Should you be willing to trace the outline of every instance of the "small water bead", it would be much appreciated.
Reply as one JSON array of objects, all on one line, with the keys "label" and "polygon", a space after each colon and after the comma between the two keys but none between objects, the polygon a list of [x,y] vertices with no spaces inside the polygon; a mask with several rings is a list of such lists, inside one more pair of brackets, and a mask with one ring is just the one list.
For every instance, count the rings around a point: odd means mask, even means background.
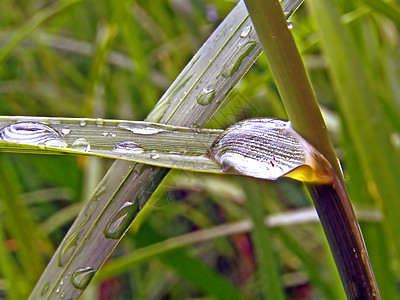
[{"label": "small water bead", "polygon": [[90,267],[85,267],[87,268],[77,268],[73,273],[70,280],[73,286],[78,289],[82,290],[85,289],[92,279],[95,274],[95,273],[94,269]]},{"label": "small water bead", "polygon": [[100,118],[97,118],[96,120],[96,124],[99,128],[100,127],[104,124],[104,120]]},{"label": "small water bead", "polygon": [[76,150],[81,151],[87,152],[90,151],[90,147],[91,149],[89,142],[84,138],[77,138],[72,144],[72,148]]},{"label": "small water bead", "polygon": [[296,138],[291,136],[289,132],[291,128],[289,122],[272,119],[251,119],[236,124],[230,127],[221,134],[213,143],[208,151],[207,155],[222,166],[225,171],[232,169],[241,174],[259,178],[270,179],[274,180],[282,176],[296,168],[305,164],[306,155],[303,146]]},{"label": "small water bead", "polygon": [[210,89],[204,88],[201,93],[197,98],[198,105],[199,104],[204,106],[210,104],[215,97],[215,89]]},{"label": "small water bead", "polygon": [[243,38],[248,36],[252,29],[253,28],[249,25],[245,27],[241,33],[240,36],[241,37]]},{"label": "small water bead", "polygon": [[118,127],[128,130],[135,134],[146,135],[148,135],[155,134],[166,131],[164,129],[156,127],[156,126],[153,127],[149,125],[150,126],[144,125],[139,125],[131,126],[123,124],[119,124]]},{"label": "small water bead", "polygon": [[81,120],[79,124],[81,127],[87,126],[85,125],[87,124],[85,120]]},{"label": "small water bead", "polygon": [[60,247],[60,249],[58,253],[58,265],[59,267],[63,267],[70,259],[75,252],[77,246],[81,231],[84,226],[87,222],[88,219],[85,219],[78,227],[78,228],[71,233],[66,236],[63,241]]},{"label": "small water bead", "polygon": [[292,29],[293,27],[293,23],[290,19],[286,19],[288,20],[286,21],[288,29]]},{"label": "small water bead", "polygon": [[70,134],[71,131],[72,130],[67,127],[66,127],[62,129],[61,130],[61,134],[66,135]]},{"label": "small water bead", "polygon": [[159,158],[160,156],[160,155],[156,150],[152,150],[150,153],[150,157],[155,160]]},{"label": "small water bead", "polygon": [[23,144],[27,144],[35,146],[42,146],[59,148],[63,148],[67,147],[67,143],[64,140],[59,133],[49,126],[41,123],[29,122],[21,122],[17,123],[11,124],[5,127],[0,130],[0,139],[4,141],[9,142]]},{"label": "small water bead", "polygon": [[137,198],[134,202],[128,202],[124,203],[121,207],[111,218],[107,224],[103,232],[106,238],[117,239],[121,238],[139,211],[139,202]]},{"label": "small water bead", "polygon": [[111,150],[112,151],[120,153],[129,154],[140,154],[144,152],[143,148],[138,144],[132,141],[123,141],[125,142],[121,142],[115,145]]}]

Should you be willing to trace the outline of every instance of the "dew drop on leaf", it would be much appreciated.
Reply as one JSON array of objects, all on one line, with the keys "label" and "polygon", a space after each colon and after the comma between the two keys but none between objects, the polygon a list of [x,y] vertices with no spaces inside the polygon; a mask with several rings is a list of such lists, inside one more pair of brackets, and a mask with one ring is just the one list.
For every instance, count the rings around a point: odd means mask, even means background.
[{"label": "dew drop on leaf", "polygon": [[90,147],[91,149],[89,142],[84,138],[77,138],[72,144],[72,148],[76,150],[81,151],[87,152],[90,151]]},{"label": "dew drop on leaf", "polygon": [[140,154],[144,152],[143,148],[138,144],[132,141],[126,141],[116,144],[111,150],[111,151],[120,153],[129,154]]},{"label": "dew drop on leaf", "polygon": [[5,127],[0,130],[0,139],[7,142],[32,145],[33,146],[43,146],[59,148],[63,148],[67,147],[67,144],[58,132],[51,127],[47,125],[41,123],[29,122],[20,122],[12,124]]},{"label": "dew drop on leaf", "polygon": [[106,238],[115,239],[121,238],[129,226],[136,215],[139,211],[139,202],[137,199],[133,202],[128,202],[124,203],[121,207],[110,219],[105,228],[103,232]]},{"label": "dew drop on leaf", "polygon": [[215,89],[210,89],[204,88],[200,94],[197,98],[198,105],[199,104],[204,106],[207,105],[212,102],[212,101],[215,97]]},{"label": "dew drop on leaf", "polygon": [[93,277],[95,273],[94,269],[90,267],[86,267],[84,268],[77,268],[73,273],[70,280],[73,286],[78,289],[82,290],[85,289],[90,282]]}]

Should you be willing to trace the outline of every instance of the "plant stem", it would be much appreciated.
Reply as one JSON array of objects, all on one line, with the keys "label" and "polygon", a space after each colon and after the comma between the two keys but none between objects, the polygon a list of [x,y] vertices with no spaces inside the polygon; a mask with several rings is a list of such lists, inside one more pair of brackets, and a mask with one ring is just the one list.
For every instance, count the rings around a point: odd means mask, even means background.
[{"label": "plant stem", "polygon": [[245,2],[267,57],[272,73],[293,127],[319,151],[325,156],[332,166],[332,171],[334,179],[333,183],[328,185],[307,185],[309,189],[323,227],[342,280],[348,299],[380,299],[379,294],[360,229],[359,229],[352,206],[343,182],[343,178],[322,116],[303,63],[292,35],[289,30],[279,0],[246,0]]}]

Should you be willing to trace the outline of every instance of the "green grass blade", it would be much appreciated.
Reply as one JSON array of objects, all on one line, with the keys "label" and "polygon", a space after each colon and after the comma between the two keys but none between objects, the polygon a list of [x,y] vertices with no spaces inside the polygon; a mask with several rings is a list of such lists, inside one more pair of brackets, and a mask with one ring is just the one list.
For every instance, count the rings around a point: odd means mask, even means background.
[{"label": "green grass blade", "polygon": [[2,188],[0,192],[1,201],[7,213],[4,218],[10,236],[14,241],[16,245],[16,254],[23,270],[28,283],[29,282],[32,286],[37,279],[44,265],[44,259],[39,251],[32,251],[32,249],[37,249],[39,240],[42,240],[41,230],[31,216],[25,203],[21,200],[17,176],[12,165],[4,153],[0,157],[0,179],[2,183]]},{"label": "green grass blade", "polygon": [[278,266],[276,256],[273,251],[272,233],[264,224],[264,208],[262,202],[258,201],[263,197],[260,197],[260,192],[255,183],[249,181],[248,184],[246,203],[247,210],[254,224],[254,227],[251,233],[252,241],[254,245],[256,261],[259,269],[258,270],[262,283],[264,294],[262,298],[281,299],[285,299],[283,289],[283,285],[280,279]]},{"label": "green grass blade", "polygon": [[370,196],[378,207],[382,207],[386,221],[384,225],[390,234],[387,240],[391,241],[396,251],[396,258],[399,259],[400,235],[397,213],[400,209],[400,203],[397,199],[400,191],[400,187],[397,179],[400,175],[400,168],[398,154],[390,143],[390,126],[379,105],[375,98],[375,94],[366,78],[365,72],[356,49],[355,43],[348,30],[340,21],[338,10],[334,3],[328,0],[320,1],[311,0],[310,5],[314,18],[317,23],[322,46],[329,64],[329,70],[338,97],[337,100],[354,148],[365,179]]},{"label": "green grass blade", "polygon": [[[346,293],[349,298],[359,299],[379,297],[379,293],[369,261],[361,232],[358,226],[354,212],[344,184],[344,180],[333,147],[307,74],[292,35],[289,30],[282,10],[275,0],[264,1],[248,0],[246,3],[265,51],[273,75],[284,104],[294,128],[322,153],[331,164],[334,180],[334,184],[324,185],[307,185],[319,215],[341,277]],[[363,257],[353,253],[366,253]]]}]

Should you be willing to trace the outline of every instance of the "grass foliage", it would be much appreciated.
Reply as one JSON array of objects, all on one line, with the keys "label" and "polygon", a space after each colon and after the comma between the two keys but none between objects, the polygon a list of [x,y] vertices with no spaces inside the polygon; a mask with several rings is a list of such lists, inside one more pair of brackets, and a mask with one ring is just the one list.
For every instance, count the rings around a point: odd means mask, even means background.
[{"label": "grass foliage", "polygon": [[[286,180],[271,183],[239,177],[192,173],[174,170],[168,175],[81,298],[86,299],[234,298],[343,299],[343,291],[320,226],[305,219],[298,222],[296,213],[284,216],[287,225],[263,228],[263,217],[312,206],[301,184]],[[6,1],[0,1],[0,114],[65,117],[143,120],[195,53],[234,6],[230,1],[71,1]],[[351,198],[357,208],[382,211],[383,219],[365,218],[361,225],[383,299],[398,299],[400,294],[396,287],[399,276],[400,244],[397,219],[399,209],[400,96],[399,83],[400,71],[399,36],[400,8],[396,1],[368,0],[347,1],[337,0],[307,0],[293,17],[293,34],[300,50],[342,165]],[[111,160],[83,157],[0,153],[0,299],[26,299],[83,205],[111,164]],[[274,117],[286,119],[286,115],[264,57],[260,58],[229,95],[228,100],[207,125],[212,128],[223,128],[237,121],[252,117]],[[240,221],[251,220],[253,225],[243,228]],[[201,232],[214,229],[213,234],[201,236]]]}]

